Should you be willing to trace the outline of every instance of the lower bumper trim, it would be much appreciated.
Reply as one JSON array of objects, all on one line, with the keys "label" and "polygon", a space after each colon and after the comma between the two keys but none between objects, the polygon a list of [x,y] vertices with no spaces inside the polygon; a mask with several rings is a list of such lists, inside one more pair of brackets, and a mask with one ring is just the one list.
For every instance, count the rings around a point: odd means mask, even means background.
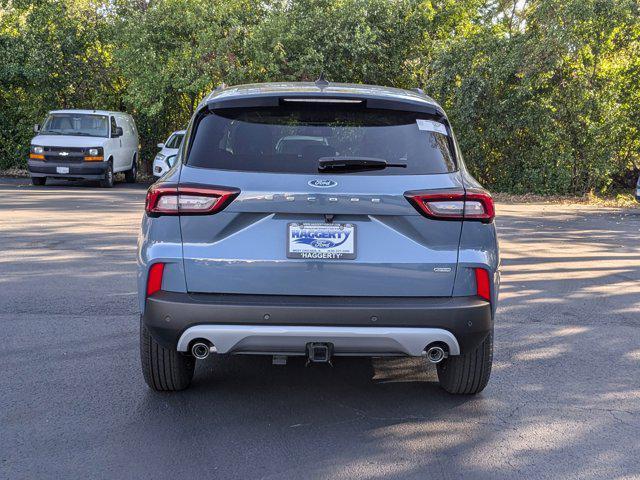
[{"label": "lower bumper trim", "polygon": [[197,339],[206,339],[214,345],[218,353],[290,354],[295,355],[304,354],[307,343],[313,342],[332,343],[334,355],[394,355],[421,356],[426,346],[434,342],[441,342],[447,344],[450,355],[460,355],[460,348],[454,335],[446,330],[436,328],[374,327],[304,326],[242,325],[217,325],[200,325],[188,328],[181,336],[177,345],[177,351],[188,351],[191,342]]}]

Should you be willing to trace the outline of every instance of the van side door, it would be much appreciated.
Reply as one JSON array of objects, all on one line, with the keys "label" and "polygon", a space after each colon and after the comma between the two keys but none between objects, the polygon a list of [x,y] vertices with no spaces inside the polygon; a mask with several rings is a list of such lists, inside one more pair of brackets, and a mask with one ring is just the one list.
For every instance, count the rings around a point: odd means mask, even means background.
[{"label": "van side door", "polygon": [[137,159],[139,156],[139,141],[138,134],[134,119],[131,115],[125,115],[125,119],[126,119],[130,127],[131,135],[130,139],[132,152],[131,157],[132,158],[135,156]]},{"label": "van side door", "polygon": [[121,138],[122,143],[123,163],[123,169],[127,170],[131,168],[133,157],[136,151],[137,143],[135,140],[133,129],[128,116],[123,114],[124,115],[117,115],[116,119],[118,126],[122,127],[123,135]]},{"label": "van side door", "polygon": [[118,172],[124,170],[124,158],[122,146],[122,136],[117,136],[117,128],[119,126],[114,115],[110,115],[110,139],[109,143],[110,147],[110,154],[113,159],[113,168],[114,172]]}]

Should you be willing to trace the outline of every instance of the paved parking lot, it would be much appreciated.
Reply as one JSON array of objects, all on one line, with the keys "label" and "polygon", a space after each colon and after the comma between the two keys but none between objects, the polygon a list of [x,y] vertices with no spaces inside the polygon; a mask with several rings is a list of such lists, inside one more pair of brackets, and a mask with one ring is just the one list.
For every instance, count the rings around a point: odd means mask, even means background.
[{"label": "paved parking lot", "polygon": [[424,369],[419,361],[400,359],[373,360],[337,359],[334,368],[305,368],[301,360],[274,367],[266,357],[231,357],[198,364],[192,389],[178,394],[153,394],[142,381],[138,355],[138,321],[135,297],[135,249],[145,187],[119,184],[111,191],[84,184],[32,187],[24,180],[0,179],[0,383],[0,478],[299,478],[366,479],[549,478],[640,478],[640,211],[557,205],[498,205],[498,221],[503,257],[503,284],[496,329],[494,370],[490,384],[479,397],[448,396],[435,384],[435,368]]}]

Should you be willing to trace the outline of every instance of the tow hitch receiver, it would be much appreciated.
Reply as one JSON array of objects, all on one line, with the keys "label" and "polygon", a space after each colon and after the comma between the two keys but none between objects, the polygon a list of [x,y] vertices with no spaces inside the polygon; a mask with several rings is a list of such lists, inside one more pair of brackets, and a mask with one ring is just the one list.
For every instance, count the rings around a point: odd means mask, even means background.
[{"label": "tow hitch receiver", "polygon": [[333,345],[330,343],[307,343],[306,347],[307,351],[307,366],[311,363],[327,363],[331,366],[331,359],[333,352]]}]

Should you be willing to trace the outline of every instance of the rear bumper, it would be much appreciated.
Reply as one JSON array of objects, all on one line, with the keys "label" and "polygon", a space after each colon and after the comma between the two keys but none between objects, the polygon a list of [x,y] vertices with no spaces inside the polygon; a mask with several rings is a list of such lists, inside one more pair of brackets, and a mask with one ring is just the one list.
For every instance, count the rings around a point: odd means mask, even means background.
[{"label": "rear bumper", "polygon": [[215,346],[217,353],[277,354],[296,355],[305,355],[307,343],[330,343],[333,347],[333,355],[359,355],[363,356],[394,355],[420,356],[425,351],[425,347],[435,342],[447,344],[449,355],[460,355],[459,345],[454,335],[444,329],[430,328],[390,327],[309,326],[238,325],[198,325],[188,329],[181,335],[176,350],[186,352],[194,340],[207,340]]},{"label": "rear bumper", "polygon": [[[166,347],[186,350],[188,343],[195,338],[193,333],[205,334],[231,345],[228,349],[220,345],[225,352],[233,353],[265,351],[282,346],[297,349],[307,341],[341,341],[344,347],[342,352],[347,354],[351,344],[354,353],[404,354],[413,355],[418,347],[422,352],[426,344],[419,347],[398,338],[416,338],[419,343],[435,335],[436,341],[443,341],[449,345],[451,353],[456,352],[453,343],[437,336],[450,334],[462,353],[476,347],[494,327],[490,304],[476,297],[425,298],[405,297],[336,297],[204,294],[159,292],[147,299],[143,322],[157,341]],[[297,338],[290,344],[281,338]]]},{"label": "rear bumper", "polygon": [[[28,167],[31,177],[38,177],[67,178],[80,178],[94,180],[98,180],[103,179],[108,166],[108,162],[61,162],[33,160],[28,160]],[[69,173],[62,174],[57,172],[57,167],[65,167],[69,168]]]}]

